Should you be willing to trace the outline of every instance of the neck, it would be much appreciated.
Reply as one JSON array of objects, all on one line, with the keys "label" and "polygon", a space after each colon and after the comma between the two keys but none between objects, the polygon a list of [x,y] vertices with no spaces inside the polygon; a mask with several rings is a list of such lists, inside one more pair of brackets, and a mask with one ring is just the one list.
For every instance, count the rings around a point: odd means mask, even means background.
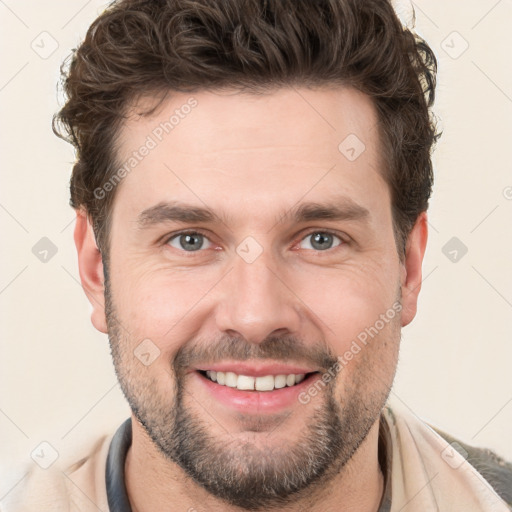
[{"label": "neck", "polygon": [[[210,494],[190,479],[186,473],[177,465],[167,460],[159,451],[137,420],[132,415],[132,442],[125,461],[125,483],[133,512],[146,512],[154,510],[176,509],[198,512],[238,512],[243,509],[229,505]],[[379,421],[375,422],[365,440],[341,472],[311,492],[305,491],[306,496],[287,506],[279,506],[280,511],[292,512],[301,511],[306,509],[312,512],[341,512],[356,510],[360,512],[377,512],[384,490],[384,478],[378,461]]]}]

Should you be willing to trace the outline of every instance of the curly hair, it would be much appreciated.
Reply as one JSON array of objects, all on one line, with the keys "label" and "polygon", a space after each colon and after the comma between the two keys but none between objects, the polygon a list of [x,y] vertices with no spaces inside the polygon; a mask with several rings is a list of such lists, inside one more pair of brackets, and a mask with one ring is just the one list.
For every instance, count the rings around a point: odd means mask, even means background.
[{"label": "curly hair", "polygon": [[56,134],[74,145],[77,157],[70,181],[71,207],[84,210],[92,221],[98,247],[104,257],[108,254],[111,210],[117,187],[100,199],[94,192],[110,180],[120,163],[116,161],[116,144],[121,124],[129,109],[140,97],[164,97],[174,91],[189,92],[227,88],[258,94],[289,86],[351,86],[371,97],[377,111],[382,150],[382,173],[390,188],[395,239],[400,259],[404,257],[407,238],[419,214],[427,209],[433,183],[431,152],[439,136],[431,109],[435,95],[437,59],[425,40],[401,24],[389,0],[205,0],[120,0],[111,4],[91,25],[84,40],[61,67],[66,104],[53,118],[52,128]]}]

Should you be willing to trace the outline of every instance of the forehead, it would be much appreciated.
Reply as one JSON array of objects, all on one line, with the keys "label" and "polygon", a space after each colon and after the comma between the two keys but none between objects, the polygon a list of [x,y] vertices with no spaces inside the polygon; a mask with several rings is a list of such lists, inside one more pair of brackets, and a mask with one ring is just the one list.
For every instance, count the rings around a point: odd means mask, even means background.
[{"label": "forehead", "polygon": [[120,131],[117,158],[124,171],[114,205],[114,214],[133,219],[157,203],[178,200],[199,206],[206,206],[237,223],[237,217],[255,215],[263,222],[266,211],[273,220],[303,200],[318,202],[344,196],[372,211],[389,207],[389,190],[382,176],[377,113],[371,99],[358,91],[348,88],[313,89],[297,88],[285,88],[261,95],[227,91],[171,94],[149,117],[135,114],[148,108],[155,99],[148,98],[137,105]]}]

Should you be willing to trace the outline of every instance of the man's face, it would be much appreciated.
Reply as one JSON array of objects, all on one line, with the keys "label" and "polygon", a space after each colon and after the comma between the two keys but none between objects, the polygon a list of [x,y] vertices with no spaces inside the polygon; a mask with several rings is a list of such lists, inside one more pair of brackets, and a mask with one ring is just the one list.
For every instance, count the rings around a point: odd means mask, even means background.
[{"label": "man's face", "polygon": [[[378,418],[390,390],[396,366],[401,324],[400,304],[402,271],[393,234],[390,193],[382,174],[376,112],[369,98],[352,89],[309,90],[289,88],[262,96],[234,93],[173,94],[152,117],[131,116],[120,131],[119,161],[124,163],[138,151],[137,162],[120,184],[113,207],[106,298],[106,317],[116,371],[132,410],[163,455],[177,463],[209,492],[237,505],[255,508],[285,501],[291,494],[328,478],[348,462]],[[178,208],[210,209],[213,219],[177,218]],[[157,128],[179,109],[169,133]],[[335,207],[341,211],[335,218],[319,210]],[[197,102],[193,108],[182,108],[192,96]]]}]

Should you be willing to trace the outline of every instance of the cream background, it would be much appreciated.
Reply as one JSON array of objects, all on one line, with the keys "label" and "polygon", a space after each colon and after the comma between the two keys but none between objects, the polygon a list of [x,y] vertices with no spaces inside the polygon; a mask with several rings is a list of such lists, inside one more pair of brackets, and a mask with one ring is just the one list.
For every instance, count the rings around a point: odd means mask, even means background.
[{"label": "cream background", "polygon": [[[512,460],[512,270],[512,70],[510,52],[512,45],[512,0],[417,0],[416,5],[416,29],[434,49],[440,63],[436,110],[444,132],[434,156],[436,180],[429,216],[431,226],[418,314],[412,325],[404,329],[401,359],[393,392],[396,398],[425,420],[471,444],[490,447]],[[83,37],[88,26],[107,4],[102,1],[55,0],[51,2],[1,0],[0,5],[0,42],[2,46],[2,63],[0,67],[1,159],[0,218],[2,245],[0,274],[1,340],[0,373],[0,464],[10,470],[14,462],[31,462],[30,454],[43,440],[48,442],[60,453],[88,442],[97,434],[116,427],[130,414],[111,366],[107,337],[97,332],[90,322],[90,306],[80,286],[73,238],[74,214],[68,203],[68,181],[74,156],[71,147],[54,136],[50,128],[51,116],[58,109],[56,89],[59,65]],[[442,41],[455,30],[470,43],[468,50],[455,60],[441,48]],[[455,235],[470,249],[458,263],[452,263],[440,250]],[[43,237],[48,237],[59,250],[46,264],[39,261],[30,250]],[[45,30],[59,43],[56,51],[45,60],[32,50],[31,41],[40,42]],[[0,499],[20,478],[14,470],[0,484]],[[454,51],[461,46],[454,40]]]}]

